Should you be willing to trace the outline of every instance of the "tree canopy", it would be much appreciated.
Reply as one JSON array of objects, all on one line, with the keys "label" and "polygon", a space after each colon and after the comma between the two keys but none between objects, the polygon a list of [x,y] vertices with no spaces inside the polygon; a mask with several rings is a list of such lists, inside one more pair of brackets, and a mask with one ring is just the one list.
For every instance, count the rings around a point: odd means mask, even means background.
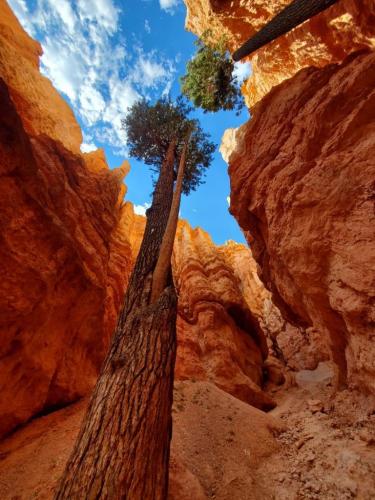
[{"label": "tree canopy", "polygon": [[210,35],[210,31],[206,31],[195,43],[198,48],[197,52],[193,59],[189,61],[186,68],[188,72],[181,79],[181,87],[182,93],[190,99],[196,107],[200,107],[206,112],[216,112],[220,110],[231,110],[235,109],[239,112],[245,104],[237,81],[235,76],[233,76],[234,64],[230,56],[225,47],[225,40],[223,37],[217,44],[209,44],[208,40]]},{"label": "tree canopy", "polygon": [[209,141],[209,135],[203,131],[197,120],[188,117],[192,109],[183,97],[179,97],[174,103],[169,97],[160,99],[155,104],[151,104],[145,99],[141,100],[132,105],[126,117],[122,121],[122,127],[126,132],[130,155],[149,165],[154,172],[158,173],[160,169],[170,143],[173,139],[177,139],[176,152],[177,159],[180,155],[188,129],[193,128],[186,157],[186,165],[182,191],[186,194],[195,189],[203,182],[202,178],[205,174],[205,170],[210,166],[216,145]]}]

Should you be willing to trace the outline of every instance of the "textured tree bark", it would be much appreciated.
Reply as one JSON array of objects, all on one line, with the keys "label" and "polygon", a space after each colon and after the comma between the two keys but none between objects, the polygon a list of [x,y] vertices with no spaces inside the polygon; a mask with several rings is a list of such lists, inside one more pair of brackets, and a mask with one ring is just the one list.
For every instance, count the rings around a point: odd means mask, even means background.
[{"label": "textured tree bark", "polygon": [[96,385],[73,452],[69,460],[55,496],[55,500],[87,500],[102,499],[161,500],[167,498],[169,453],[171,433],[171,412],[176,341],[176,320],[177,300],[170,273],[166,288],[155,303],[149,304],[152,276],[167,223],[173,197],[174,157],[175,142],[170,147],[155,189],[152,206],[148,211],[145,233],[133,273],[125,297],[124,303],[108,354]]},{"label": "textured tree bark", "polygon": [[176,233],[181,199],[183,181],[185,170],[186,156],[188,144],[190,139],[191,130],[186,137],[185,143],[183,147],[179,164],[177,179],[170,212],[166,229],[162,241],[158,258],[153,275],[152,284],[151,303],[155,302],[166,287],[173,249],[174,241]]},{"label": "textured tree bark", "polygon": [[291,4],[286,7],[251,38],[247,41],[237,50],[233,53],[232,57],[234,61],[238,61],[267,44],[296,27],[300,24],[322,11],[326,9],[339,0],[294,0]]}]

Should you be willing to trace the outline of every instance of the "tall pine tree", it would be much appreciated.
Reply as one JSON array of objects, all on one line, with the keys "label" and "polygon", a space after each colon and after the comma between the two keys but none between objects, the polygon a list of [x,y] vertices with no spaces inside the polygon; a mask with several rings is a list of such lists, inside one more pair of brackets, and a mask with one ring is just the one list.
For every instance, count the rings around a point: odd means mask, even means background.
[{"label": "tall pine tree", "polygon": [[167,497],[169,454],[172,422],[171,415],[176,339],[177,296],[173,285],[170,261],[177,222],[181,192],[187,194],[201,183],[204,172],[209,166],[215,148],[197,122],[188,118],[191,108],[180,98],[175,104],[166,98],[151,105],[145,100],[134,104],[123,123],[127,135],[131,156],[141,159],[158,174],[151,207],[147,211],[147,220],[143,240],[129,284],[112,342],[95,388],[74,449],[59,485],[55,500],[71,500],[102,499],[161,500]]}]

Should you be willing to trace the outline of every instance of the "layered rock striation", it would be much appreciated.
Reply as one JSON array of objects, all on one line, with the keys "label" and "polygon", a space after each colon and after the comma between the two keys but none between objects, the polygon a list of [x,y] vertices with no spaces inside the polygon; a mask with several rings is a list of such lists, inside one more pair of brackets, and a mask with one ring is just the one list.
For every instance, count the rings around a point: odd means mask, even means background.
[{"label": "layered rock striation", "polygon": [[176,367],[176,378],[201,380],[214,382],[220,388],[257,408],[268,409],[274,406],[272,399],[262,391],[264,362],[268,354],[267,342],[256,315],[250,309],[245,297],[248,284],[244,282],[248,276],[245,269],[243,282],[239,277],[230,261],[234,245],[230,246],[216,247],[207,233],[199,228],[192,230],[187,224],[180,224],[174,248],[173,266],[179,298],[178,313],[178,345]]},{"label": "layered rock striation", "polygon": [[[284,36],[276,40],[249,57],[253,70],[252,75],[242,88],[248,106],[252,106],[270,91],[272,87],[297,73],[300,69],[311,66],[321,67],[333,62],[340,62],[350,53],[367,48],[375,48],[375,6],[373,0],[341,0],[324,12],[307,21]],[[185,0],[187,7],[186,28],[200,36],[207,29],[211,30],[213,38],[219,39],[225,33],[229,49],[233,52],[252,36],[288,4],[291,0],[273,0],[269,2],[262,0]]]}]

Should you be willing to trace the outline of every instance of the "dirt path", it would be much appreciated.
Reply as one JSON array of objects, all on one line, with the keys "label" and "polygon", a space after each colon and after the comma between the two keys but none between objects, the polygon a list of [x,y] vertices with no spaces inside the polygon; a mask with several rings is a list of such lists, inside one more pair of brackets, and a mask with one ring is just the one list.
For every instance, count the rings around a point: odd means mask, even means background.
[{"label": "dirt path", "polygon": [[[301,500],[305,499],[334,500],[356,499],[375,500],[375,401],[354,392],[344,391],[333,396],[332,375],[328,364],[321,364],[317,370],[296,373],[297,386],[274,388],[273,396],[279,404],[272,412],[263,413],[206,382],[177,382],[175,386],[173,415],[174,421],[170,482],[170,500]],[[86,402],[81,402],[34,420],[0,444],[0,500],[50,500],[71,450],[83,416]]]},{"label": "dirt path", "polygon": [[317,370],[300,372],[296,374],[297,385],[287,390],[283,389],[274,394],[279,404],[270,414],[279,417],[287,425],[287,431],[276,438],[280,445],[280,450],[262,463],[258,470],[259,481],[267,499],[284,500],[320,499],[328,500],[332,499],[339,500],[350,499],[373,500],[375,496],[375,400],[348,390],[333,395],[332,376],[328,363],[321,363]]}]

